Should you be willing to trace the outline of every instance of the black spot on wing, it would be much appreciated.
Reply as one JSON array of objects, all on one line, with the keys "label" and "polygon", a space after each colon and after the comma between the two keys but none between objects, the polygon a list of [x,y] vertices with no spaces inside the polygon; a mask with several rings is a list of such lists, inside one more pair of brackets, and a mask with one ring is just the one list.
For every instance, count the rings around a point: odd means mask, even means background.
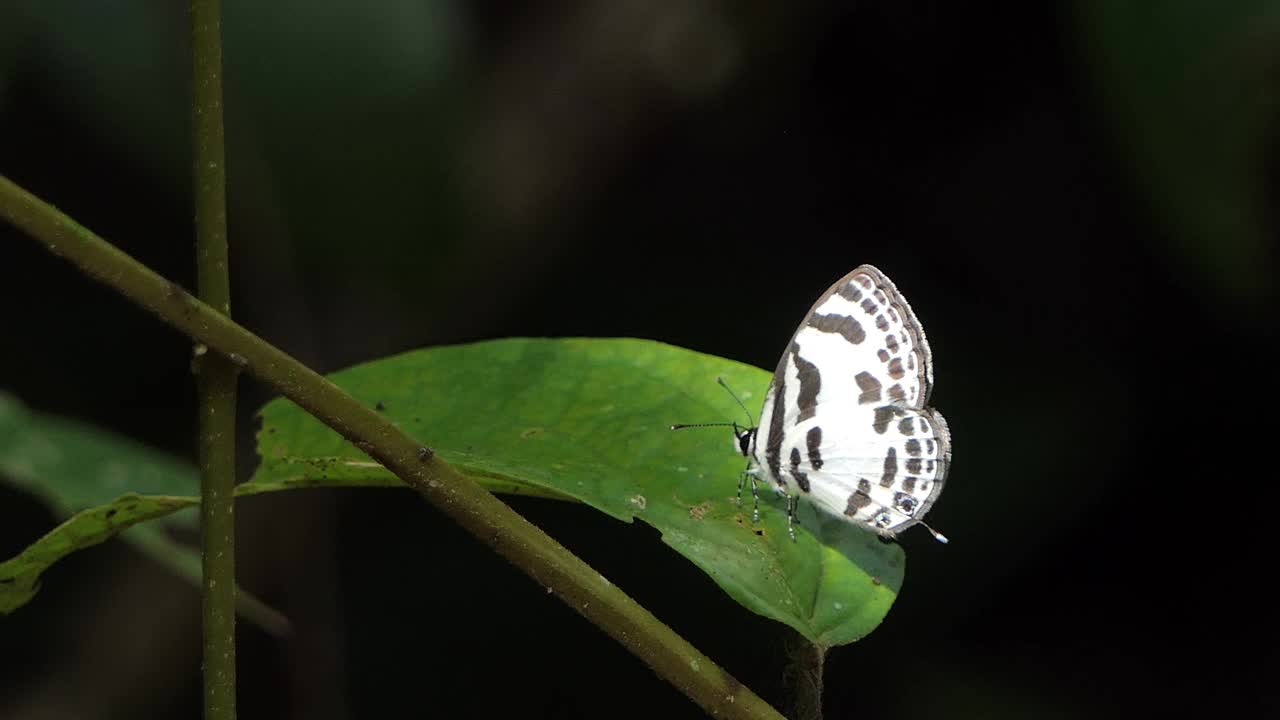
[{"label": "black spot on wing", "polygon": [[817,399],[821,386],[821,379],[819,370],[815,365],[799,355],[799,348],[796,343],[792,343],[791,348],[792,359],[797,369],[797,374],[800,386],[797,398],[797,405],[800,411],[797,422],[802,422],[815,416]]},{"label": "black spot on wing", "polygon": [[854,516],[860,510],[871,504],[871,500],[869,495],[870,489],[870,483],[864,479],[859,480],[858,489],[849,496],[845,512],[846,516]]},{"label": "black spot on wing", "polygon": [[889,387],[888,394],[891,400],[895,402],[902,402],[906,400],[906,394],[901,384],[896,383]]},{"label": "black spot on wing", "polygon": [[850,316],[842,315],[815,314],[809,318],[808,325],[822,332],[839,334],[848,342],[855,345],[860,344],[865,340],[866,334],[860,323]]},{"label": "black spot on wing", "polygon": [[806,442],[810,466],[815,470],[819,470],[823,465],[823,460],[820,454],[820,447],[822,440],[822,431],[821,427],[815,426],[808,431],[806,437]]},{"label": "black spot on wing", "polygon": [[889,424],[894,416],[898,414],[899,410],[891,406],[883,406],[875,409],[873,423],[872,427],[877,434],[884,434],[887,430]]},{"label": "black spot on wing", "polygon": [[793,447],[790,454],[790,472],[800,490],[806,493],[810,492],[810,484],[806,473],[800,469],[801,455],[799,448]]},{"label": "black spot on wing", "polygon": [[915,498],[908,494],[903,492],[896,492],[894,498],[894,506],[901,512],[909,516],[913,515],[918,507],[919,503]]},{"label": "black spot on wing", "polygon": [[846,283],[837,288],[837,293],[843,298],[851,302],[856,303],[861,300],[862,296],[861,291],[855,287],[850,283]]},{"label": "black spot on wing", "polygon": [[895,380],[899,380],[903,378],[905,374],[901,359],[900,357],[894,357],[890,362],[888,366],[888,371],[891,378]]},{"label": "black spot on wing", "polygon": [[890,447],[885,457],[883,472],[880,482],[881,487],[892,487],[897,473],[898,468],[896,448]]},{"label": "black spot on wing", "polygon": [[858,400],[858,404],[867,404],[881,401],[881,384],[874,376],[864,371],[857,374],[855,379],[861,391]]}]

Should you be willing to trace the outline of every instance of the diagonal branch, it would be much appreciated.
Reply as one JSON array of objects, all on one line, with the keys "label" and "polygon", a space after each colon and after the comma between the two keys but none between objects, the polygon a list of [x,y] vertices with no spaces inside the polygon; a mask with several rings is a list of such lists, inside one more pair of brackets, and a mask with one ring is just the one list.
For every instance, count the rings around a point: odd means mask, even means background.
[{"label": "diagonal branch", "polygon": [[715,718],[781,718],[777,712],[632,599],[549,536],[413,440],[372,409],[364,406],[321,376],[188,294],[184,289],[160,276],[0,175],[0,215],[59,255],[184,333],[209,346],[295,402],[373,457],[458,523],[635,654]]}]

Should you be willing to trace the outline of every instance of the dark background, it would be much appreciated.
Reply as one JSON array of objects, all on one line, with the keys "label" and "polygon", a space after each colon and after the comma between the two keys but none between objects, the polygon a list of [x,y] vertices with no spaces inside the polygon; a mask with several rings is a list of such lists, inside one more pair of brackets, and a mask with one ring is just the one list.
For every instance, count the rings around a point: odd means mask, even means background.
[{"label": "dark background", "polygon": [[[550,6],[479,2],[226,2],[225,35],[230,220],[236,319],[322,372],[406,349],[513,335],[643,336],[770,367],[806,308],[829,283],[864,261],[885,269],[912,302],[934,346],[937,405],[953,428],[955,458],[948,490],[929,517],[953,542],[908,533],[909,574],[895,609],[871,637],[831,653],[826,675],[828,717],[1086,717],[1274,711],[1280,658],[1269,579],[1274,570],[1272,399],[1280,18],[1278,3],[967,3],[575,2]],[[240,504],[240,581],[293,619],[295,636],[281,641],[241,623],[241,718],[700,716],[698,709],[613,642],[406,491],[309,491]],[[0,2],[0,170],[171,279],[193,284],[185,3],[46,3]],[[34,603],[0,620],[0,718],[196,718],[199,714],[199,593],[122,543],[106,543],[54,567]],[[0,226],[0,383],[37,410],[78,418],[187,457],[194,456],[194,401],[187,341],[8,228]],[[515,498],[512,503],[777,707],[787,707],[783,627],[745,612],[641,524],[623,525],[578,506]],[[37,501],[0,486],[0,554],[8,558],[55,523]],[[243,469],[252,470],[252,412],[269,396],[249,378],[242,385]]]}]

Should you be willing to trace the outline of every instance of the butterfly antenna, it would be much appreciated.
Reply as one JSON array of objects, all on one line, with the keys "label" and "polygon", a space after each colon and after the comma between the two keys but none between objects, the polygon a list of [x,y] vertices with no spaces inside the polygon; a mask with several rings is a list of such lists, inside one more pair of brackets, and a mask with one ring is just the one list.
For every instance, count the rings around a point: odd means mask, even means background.
[{"label": "butterfly antenna", "polygon": [[732,427],[737,428],[736,423],[730,423],[718,422],[716,423],[706,423],[684,424],[675,424],[671,425],[671,430],[676,430],[690,428],[721,427]]},{"label": "butterfly antenna", "polygon": [[750,427],[755,427],[756,423],[750,412],[741,400],[732,390],[723,379],[722,377],[717,377],[717,382],[731,395],[737,404],[741,407],[748,419]]}]

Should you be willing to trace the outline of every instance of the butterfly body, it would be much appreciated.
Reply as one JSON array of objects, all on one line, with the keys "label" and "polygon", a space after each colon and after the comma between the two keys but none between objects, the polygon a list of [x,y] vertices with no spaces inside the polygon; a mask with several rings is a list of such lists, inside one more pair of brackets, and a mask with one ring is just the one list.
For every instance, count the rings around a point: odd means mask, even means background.
[{"label": "butterfly body", "polygon": [[[889,538],[920,521],[942,491],[950,459],[950,433],[940,413],[926,406],[932,386],[931,354],[922,328],[904,297],[881,271],[865,264],[838,281],[819,298],[793,336],[779,363],[764,400],[758,427],[736,430],[735,448],[746,457],[754,494],[756,479],[767,481],[789,498],[789,512],[794,510],[794,497],[805,498],[821,510]],[[946,539],[930,529],[938,540]]]}]

